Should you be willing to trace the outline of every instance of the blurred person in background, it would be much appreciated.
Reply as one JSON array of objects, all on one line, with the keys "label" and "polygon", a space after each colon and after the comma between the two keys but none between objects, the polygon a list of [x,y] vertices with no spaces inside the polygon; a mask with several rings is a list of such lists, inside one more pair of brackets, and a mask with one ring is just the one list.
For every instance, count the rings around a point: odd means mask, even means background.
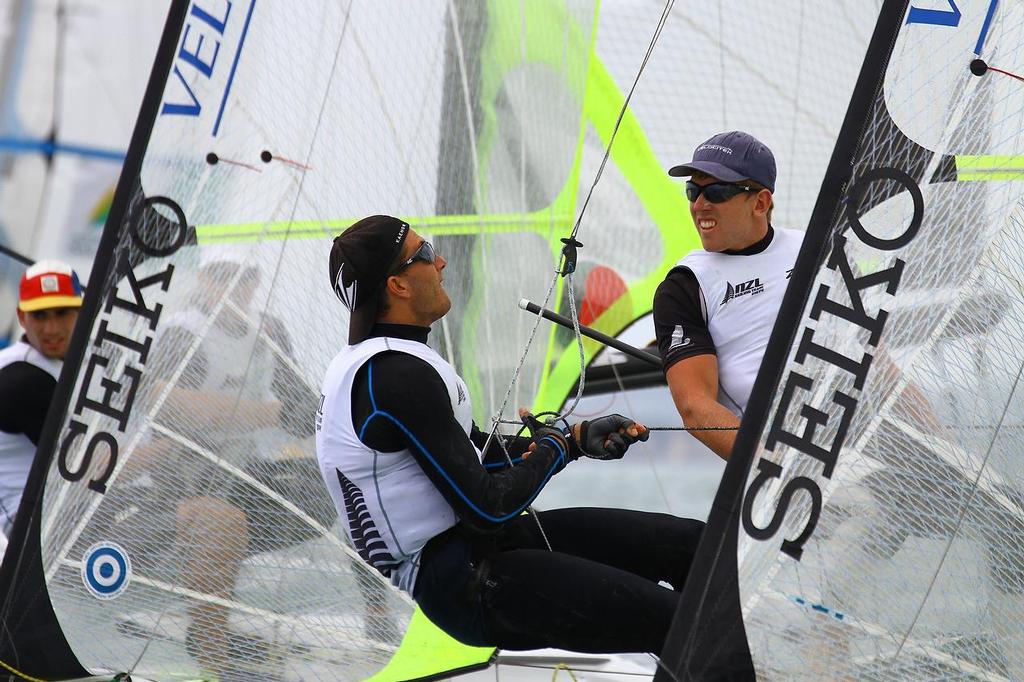
[{"label": "blurred person in background", "polygon": [[44,260],[28,268],[21,279],[17,315],[24,332],[20,339],[0,352],[0,523],[5,536],[10,534],[63,363],[82,302],[83,290],[78,276],[68,264],[54,260]]}]

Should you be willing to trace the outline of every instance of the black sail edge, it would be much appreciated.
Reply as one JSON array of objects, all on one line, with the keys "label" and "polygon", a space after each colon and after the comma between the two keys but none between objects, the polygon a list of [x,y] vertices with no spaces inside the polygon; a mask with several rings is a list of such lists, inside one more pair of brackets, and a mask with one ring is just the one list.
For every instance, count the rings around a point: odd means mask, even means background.
[{"label": "black sail edge", "polygon": [[131,207],[141,198],[140,177],[143,160],[157,116],[189,6],[189,0],[173,0],[158,47],[152,70],[90,275],[89,284],[38,445],[36,454],[0,570],[0,589],[3,595],[0,640],[0,661],[23,674],[53,680],[80,678],[89,674],[74,655],[57,621],[46,586],[40,546],[40,519],[46,479],[79,371],[86,353],[91,331],[110,284],[114,283],[115,254],[121,233],[125,228]]},{"label": "black sail edge", "polygon": [[[900,30],[909,0],[885,0],[880,13],[813,211],[799,255],[745,412],[733,451],[716,494],[703,535],[661,655],[655,682],[726,679],[730,680],[755,679],[755,673],[742,622],[736,556],[740,509],[748,473],[794,338],[816,274],[824,258],[832,227],[843,206],[861,138],[883,83],[891,53]],[[728,627],[738,623],[739,632]]]}]

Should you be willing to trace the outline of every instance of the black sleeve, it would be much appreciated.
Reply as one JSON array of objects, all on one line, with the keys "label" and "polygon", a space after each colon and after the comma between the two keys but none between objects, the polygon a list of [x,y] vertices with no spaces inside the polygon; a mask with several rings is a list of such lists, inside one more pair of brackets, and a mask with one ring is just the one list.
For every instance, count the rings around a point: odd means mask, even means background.
[{"label": "black sleeve", "polygon": [[489,434],[480,430],[474,422],[470,435],[471,440],[477,448],[483,451],[483,463],[486,469],[492,470],[510,467],[509,458],[512,466],[522,461],[522,455],[526,450],[532,440],[528,437],[505,435],[498,435],[493,439],[485,452],[484,450]]},{"label": "black sleeve", "polygon": [[707,325],[702,295],[697,278],[690,269],[685,267],[677,267],[670,271],[655,293],[653,304],[653,316],[657,341],[664,371],[680,360],[697,355],[717,353]]},{"label": "black sleeve", "polygon": [[25,435],[37,446],[57,382],[48,372],[28,362],[14,362],[0,369],[0,430],[9,433],[20,433]]},{"label": "black sleeve", "polygon": [[298,438],[312,436],[314,432],[314,417],[319,397],[318,391],[314,391],[301,376],[297,374],[286,359],[293,359],[292,347],[284,324],[278,318],[268,316],[265,321],[265,328],[268,336],[284,354],[284,359],[276,351],[271,351],[275,360],[271,388],[272,392],[283,405],[280,421],[281,427]]},{"label": "black sleeve", "polygon": [[547,441],[543,441],[531,455],[516,466],[490,473],[480,462],[470,438],[456,420],[445,384],[434,368],[422,359],[401,352],[386,352],[375,356],[358,371],[353,385],[352,404],[353,423],[363,443],[376,450],[391,452],[408,448],[427,475],[464,522],[477,529],[493,528],[519,515],[539,493],[550,477],[566,463],[566,454]]}]

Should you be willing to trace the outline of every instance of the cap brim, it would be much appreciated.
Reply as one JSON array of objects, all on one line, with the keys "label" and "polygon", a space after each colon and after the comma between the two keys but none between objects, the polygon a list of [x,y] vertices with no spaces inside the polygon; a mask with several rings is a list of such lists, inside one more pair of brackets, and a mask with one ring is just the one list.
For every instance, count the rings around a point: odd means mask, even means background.
[{"label": "cap brim", "polygon": [[363,302],[356,310],[351,313],[348,338],[349,345],[354,345],[366,339],[369,335],[372,328],[376,322],[378,307],[378,294],[374,293]]},{"label": "cap brim", "polygon": [[695,173],[703,173],[722,181],[733,182],[743,180],[748,178],[733,171],[720,163],[698,161],[673,167],[667,173],[673,177],[683,177],[692,175]]},{"label": "cap brim", "polygon": [[25,301],[19,302],[18,309],[24,312],[30,312],[47,309],[58,308],[80,308],[82,305],[82,298],[71,296],[45,296]]}]

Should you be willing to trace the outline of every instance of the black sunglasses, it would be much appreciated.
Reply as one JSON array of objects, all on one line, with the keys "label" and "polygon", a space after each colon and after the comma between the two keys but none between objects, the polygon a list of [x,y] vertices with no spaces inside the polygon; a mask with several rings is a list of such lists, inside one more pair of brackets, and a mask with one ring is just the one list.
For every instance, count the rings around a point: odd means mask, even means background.
[{"label": "black sunglasses", "polygon": [[702,186],[693,181],[687,181],[685,191],[687,197],[690,202],[695,202],[702,193],[707,201],[714,204],[726,202],[739,194],[746,192],[756,192],[760,189],[748,185],[725,182],[716,182]]},{"label": "black sunglasses", "polygon": [[436,260],[436,253],[432,245],[428,241],[424,240],[415,252],[407,259],[397,265],[389,274],[389,276],[396,275],[410,265],[417,261],[422,261],[430,264],[434,264]]}]

